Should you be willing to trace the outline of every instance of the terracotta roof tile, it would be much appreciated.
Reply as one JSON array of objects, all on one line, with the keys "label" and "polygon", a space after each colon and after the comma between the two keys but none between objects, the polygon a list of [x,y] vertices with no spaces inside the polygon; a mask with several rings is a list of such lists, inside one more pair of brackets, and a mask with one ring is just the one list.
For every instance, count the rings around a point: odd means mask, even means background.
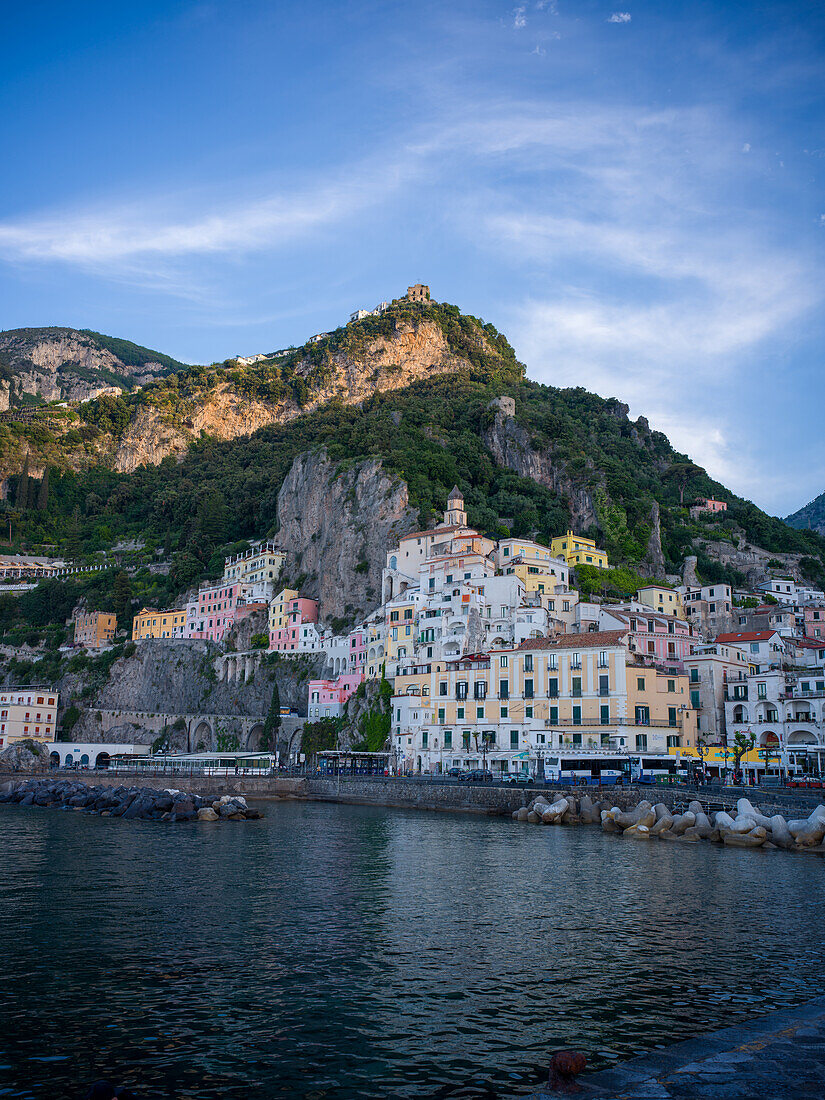
[{"label": "terracotta roof tile", "polygon": [[560,635],[554,638],[527,639],[519,645],[518,650],[533,649],[572,649],[605,647],[619,645],[627,638],[628,632],[624,630],[612,630]]}]

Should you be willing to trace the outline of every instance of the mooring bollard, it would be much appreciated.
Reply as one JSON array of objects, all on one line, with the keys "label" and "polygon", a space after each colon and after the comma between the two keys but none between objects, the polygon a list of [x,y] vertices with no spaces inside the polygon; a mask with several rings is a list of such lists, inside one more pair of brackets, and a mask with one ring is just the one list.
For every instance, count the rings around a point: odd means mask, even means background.
[{"label": "mooring bollard", "polygon": [[548,1085],[556,1094],[575,1094],[583,1090],[576,1080],[577,1075],[583,1072],[586,1067],[586,1057],[580,1052],[569,1050],[563,1050],[553,1054],[550,1061]]}]

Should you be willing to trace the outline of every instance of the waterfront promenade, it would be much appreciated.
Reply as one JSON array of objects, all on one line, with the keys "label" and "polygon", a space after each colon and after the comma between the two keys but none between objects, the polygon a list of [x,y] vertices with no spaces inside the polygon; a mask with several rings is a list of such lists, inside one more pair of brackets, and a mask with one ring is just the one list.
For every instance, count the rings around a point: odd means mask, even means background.
[{"label": "waterfront promenade", "polygon": [[[583,1100],[821,1100],[825,1078],[825,999],[824,995],[795,1008],[775,1012],[746,1024],[727,1028],[631,1059],[608,1070],[578,1078],[576,1095]],[[532,1100],[555,1100],[570,1093],[548,1087],[535,1094]]]}]

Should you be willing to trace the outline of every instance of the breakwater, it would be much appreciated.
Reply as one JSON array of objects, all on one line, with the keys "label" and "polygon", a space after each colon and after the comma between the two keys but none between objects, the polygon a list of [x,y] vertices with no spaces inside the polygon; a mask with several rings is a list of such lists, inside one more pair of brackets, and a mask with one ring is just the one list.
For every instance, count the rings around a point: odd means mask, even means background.
[{"label": "breakwater", "polygon": [[92,786],[73,780],[33,779],[15,782],[8,782],[0,786],[0,803],[14,803],[19,805],[57,808],[126,819],[160,820],[175,823],[195,820],[205,822],[249,820],[262,818],[260,811],[249,808],[243,795],[224,795],[219,799],[212,801],[198,794],[178,790],[106,785]]},{"label": "breakwater", "polygon": [[[434,811],[508,816],[543,794],[552,801],[557,795],[581,798],[586,794],[594,801],[606,801],[624,811],[634,809],[643,798],[653,798],[672,811],[684,812],[691,801],[698,800],[706,813],[735,810],[742,790],[703,788],[699,792],[679,787],[621,786],[566,786],[554,788],[464,784],[395,777],[365,776],[315,777],[264,775],[148,774],[144,772],[104,772],[94,772],[94,785],[118,786],[127,783],[153,783],[158,786],[183,786],[203,796],[239,793],[258,800],[287,799]],[[818,805],[823,805],[822,791],[758,791],[760,805],[766,814],[805,817]],[[6,780],[20,780],[21,772],[0,773],[0,785]]]},{"label": "breakwater", "polygon": [[662,840],[689,843],[708,841],[732,847],[780,849],[825,854],[825,806],[816,806],[807,817],[787,820],[780,814],[769,816],[745,797],[738,799],[734,816],[721,809],[707,814],[699,800],[692,800],[684,812],[673,811],[661,801],[655,805],[643,798],[633,809],[623,809],[609,801],[595,802],[587,795],[577,799],[569,794],[557,796],[551,803],[543,794],[512,814],[514,821],[534,825],[555,825],[600,824],[603,831],[642,841]]}]

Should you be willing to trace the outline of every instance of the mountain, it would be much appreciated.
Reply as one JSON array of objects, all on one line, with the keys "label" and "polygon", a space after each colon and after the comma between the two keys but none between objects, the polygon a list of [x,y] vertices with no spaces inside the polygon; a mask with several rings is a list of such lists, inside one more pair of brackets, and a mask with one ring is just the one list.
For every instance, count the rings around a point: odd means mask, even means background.
[{"label": "mountain", "polygon": [[[15,501],[24,452],[34,479],[50,470],[48,508],[22,511],[13,530],[20,546],[52,545],[70,554],[90,555],[123,543],[137,548],[121,558],[137,567],[135,593],[155,605],[172,601],[194,580],[219,573],[227,547],[282,530],[294,544],[287,579],[323,599],[326,613],[342,622],[375,606],[380,596],[380,568],[387,541],[403,530],[432,525],[454,483],[462,487],[471,524],[498,538],[506,532],[548,540],[568,527],[597,539],[621,570],[577,581],[598,591],[632,593],[639,575],[677,577],[692,556],[702,580],[755,583],[775,569],[825,581],[825,540],[813,532],[795,530],[730,491],[682,455],[642,417],[630,420],[626,404],[576,388],[562,389],[529,381],[507,340],[493,326],[442,303],[399,301],[380,315],[367,317],[277,359],[186,368],[119,395],[108,395],[65,409],[36,411],[25,423],[0,424],[0,469],[10,501]],[[688,505],[704,495],[726,501],[726,513],[691,516]]]},{"label": "mountain", "polygon": [[127,341],[87,330],[55,327],[20,329],[0,331],[0,411],[23,405],[55,401],[84,401],[106,393],[116,394],[185,368],[183,364],[167,356]]},{"label": "mountain", "polygon": [[825,537],[825,493],[823,493],[805,506],[786,518],[785,522],[792,527],[801,530],[812,530]]}]

